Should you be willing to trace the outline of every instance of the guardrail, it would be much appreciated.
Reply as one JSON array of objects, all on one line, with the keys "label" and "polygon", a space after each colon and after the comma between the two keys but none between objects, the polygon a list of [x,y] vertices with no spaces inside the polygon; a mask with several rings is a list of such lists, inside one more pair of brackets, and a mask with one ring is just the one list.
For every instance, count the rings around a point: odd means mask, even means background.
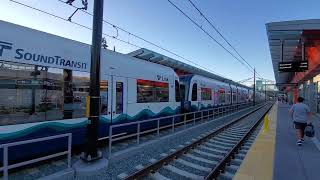
[{"label": "guardrail", "polygon": [[[153,132],[157,132],[157,136],[161,135],[160,134],[160,130],[170,128],[172,129],[172,132],[174,132],[176,127],[182,125],[186,128],[187,123],[193,122],[193,125],[195,125],[196,120],[202,120],[206,118],[208,121],[210,117],[211,118],[214,119],[216,115],[222,115],[226,113],[237,111],[244,108],[249,106],[252,105],[252,102],[247,103],[244,103],[226,106],[217,107],[203,110],[186,113],[169,116],[162,117],[151,119],[121,124],[113,125],[112,124],[109,128],[109,134],[108,157],[110,160],[112,153],[112,146],[113,142],[131,138],[136,137],[137,144],[140,144],[140,137],[141,135]],[[134,126],[132,125],[137,125],[136,133],[132,133],[127,135],[122,135],[118,136],[118,134],[113,134],[114,129],[122,127]],[[146,131],[141,131],[141,124],[150,123],[152,122],[157,122],[157,127],[152,129],[144,130]],[[167,119],[171,119],[171,123],[167,125],[160,126],[161,120],[169,120]],[[181,119],[183,116],[183,121],[176,123],[176,119],[180,117]],[[192,116],[192,118],[187,120],[187,116]],[[117,137],[115,138],[112,137]]]},{"label": "guardrail", "polygon": [[[0,172],[3,171],[3,178],[4,180],[8,180],[8,171],[11,169],[34,163],[41,161],[50,159],[64,155],[68,155],[68,168],[71,168],[71,162],[72,134],[70,133],[66,133],[68,134],[64,134],[46,137],[22,141],[15,142],[11,143],[3,144],[0,145],[0,149],[3,148],[3,167],[0,168]],[[9,166],[8,155],[8,151],[9,147],[27,144],[38,142],[51,140],[54,139],[62,138],[64,137],[68,137],[68,150],[66,151],[61,152],[42,157],[22,162],[10,165]]]}]

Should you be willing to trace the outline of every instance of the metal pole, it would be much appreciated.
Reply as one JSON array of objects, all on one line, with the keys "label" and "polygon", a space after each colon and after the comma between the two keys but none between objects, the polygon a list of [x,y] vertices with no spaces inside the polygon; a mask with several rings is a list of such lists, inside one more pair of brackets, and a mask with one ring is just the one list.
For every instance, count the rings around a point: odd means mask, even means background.
[{"label": "metal pole", "polygon": [[92,42],[91,51],[91,58],[90,81],[90,111],[89,122],[87,128],[88,133],[87,134],[88,141],[87,145],[87,149],[84,159],[86,161],[93,161],[102,158],[101,153],[98,153],[97,145],[98,143],[98,129],[100,113],[100,57],[101,51],[102,35],[102,31],[103,23],[102,25],[103,17],[103,0],[94,0],[93,24]]},{"label": "metal pole", "polygon": [[267,89],[266,91],[267,85],[267,80],[265,80],[265,101],[267,101]]},{"label": "metal pole", "polygon": [[255,103],[256,99],[256,81],[255,83],[256,79],[256,76],[255,78],[256,74],[255,67],[254,69],[254,78],[253,91],[253,106],[255,106],[256,101]]},{"label": "metal pole", "polygon": [[71,168],[71,160],[72,146],[72,134],[69,134],[68,137],[68,168]]},{"label": "metal pole", "polygon": [[8,180],[8,148],[6,145],[3,149],[3,178],[4,180]]},{"label": "metal pole", "polygon": [[305,42],[303,41],[300,43],[303,44],[301,46],[302,50],[301,48],[302,52],[302,58],[301,58],[303,62],[305,59]]}]

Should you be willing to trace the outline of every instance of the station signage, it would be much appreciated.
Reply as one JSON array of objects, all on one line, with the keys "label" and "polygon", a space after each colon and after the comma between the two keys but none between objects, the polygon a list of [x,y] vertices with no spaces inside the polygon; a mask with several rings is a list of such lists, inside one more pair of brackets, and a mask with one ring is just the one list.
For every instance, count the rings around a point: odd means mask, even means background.
[{"label": "station signage", "polygon": [[290,61],[286,62],[279,62],[278,67],[278,71],[281,72],[302,72],[308,70],[308,61]]},{"label": "station signage", "polygon": [[298,85],[298,83],[276,83],[276,86],[282,86],[280,87],[286,86],[287,87],[288,86],[293,87],[297,87]]},{"label": "station signage", "polygon": [[90,46],[86,44],[77,42],[53,35],[24,27],[6,22],[0,21],[1,32],[0,35],[0,61],[10,61],[24,64],[28,64],[37,65],[43,67],[52,67],[62,69],[67,69],[71,70],[89,72],[90,70]]}]

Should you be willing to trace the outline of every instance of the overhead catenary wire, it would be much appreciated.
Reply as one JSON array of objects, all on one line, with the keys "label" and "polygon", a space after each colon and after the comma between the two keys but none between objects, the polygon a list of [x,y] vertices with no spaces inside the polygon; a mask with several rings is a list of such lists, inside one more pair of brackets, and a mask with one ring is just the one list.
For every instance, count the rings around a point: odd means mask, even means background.
[{"label": "overhead catenary wire", "polygon": [[[190,3],[199,13],[208,23],[222,38],[235,52],[253,71],[254,67],[253,67],[249,64],[247,60],[246,61],[235,48],[224,36],[215,26],[202,12],[192,1],[193,0],[188,0]],[[257,71],[256,73],[260,76],[261,76]]]},{"label": "overhead catenary wire", "polygon": [[[70,21],[67,19],[62,17],[45,11],[38,8],[36,8],[26,4],[13,0],[8,0],[10,1],[20,5],[34,10],[48,15],[61,20],[66,21],[73,24],[86,29],[92,31],[92,28],[89,27],[82,24],[76,22]],[[115,36],[110,35],[103,32],[103,36],[104,35],[108,37],[112,38],[124,43],[128,44],[137,48],[143,48],[137,45],[126,41]]]},{"label": "overhead catenary wire", "polygon": [[[245,67],[250,71],[253,72],[252,66],[248,63],[248,65],[247,65],[242,62],[244,60],[241,60],[237,57],[229,50],[219,42],[211,35],[198,23],[194,20],[188,15],[180,8],[170,0],[166,0],[173,6],[188,19],[195,25],[200,29],[214,41],[227,52],[234,58],[238,61]],[[256,72],[256,74],[260,76],[261,78],[261,75],[260,74]]]},{"label": "overhead catenary wire", "polygon": [[237,60],[243,65],[247,68],[250,70],[248,71],[252,71],[252,69],[251,69],[246,65],[237,57],[230,51],[218,41],[209,33],[199,24],[188,15],[180,8],[170,0],[166,0],[182,14],[188,19],[195,25],[200,29],[215,42],[227,52],[233,57]]},{"label": "overhead catenary wire", "polygon": [[[214,73],[222,77],[227,78],[225,77],[219,73],[216,72],[195,62],[184,57],[176,53],[161,46],[142,37],[125,29],[107,21],[104,19],[103,18],[103,22],[109,25],[126,33],[130,36],[134,37],[145,42],[162,50],[166,52],[182,59],[199,67],[212,73]],[[81,9],[79,10],[88,15],[93,16],[93,14],[87,11]],[[66,2],[62,0],[56,0],[64,4],[66,4]],[[69,5],[68,3],[68,6],[72,6],[72,7],[77,9],[79,8],[73,5]]]},{"label": "overhead catenary wire", "polygon": [[[72,21],[70,21],[67,19],[49,12],[31,6],[17,1],[15,0],[8,0],[10,1],[17,4],[21,5],[34,10],[45,14],[61,20],[71,23],[78,26],[92,31],[92,28],[89,27],[79,23]],[[165,49],[164,48],[160,46],[159,49],[160,47],[164,50],[178,57],[182,58],[187,61],[210,72],[220,75],[220,76],[225,78],[228,79],[222,75],[219,74],[209,69],[198,64],[179,55],[175,53]],[[121,42],[135,47],[141,49],[142,47],[138,45],[131,43],[128,41],[126,41],[117,37],[118,35],[117,36],[113,36],[105,33],[103,31],[103,35],[114,39]],[[128,32],[130,35],[139,37],[139,38],[144,39],[140,37],[128,31],[121,28],[121,29],[119,27],[112,24],[108,22],[110,24],[114,27],[124,31]],[[149,44],[153,44],[155,43],[150,42]],[[58,1],[62,2],[64,1],[59,0]],[[156,45],[154,46],[159,46],[159,45],[154,44]],[[108,21],[103,20],[106,22]],[[84,11],[82,12],[87,12],[85,11]],[[144,41],[147,42],[147,40]],[[77,8],[76,6],[75,8]]]}]

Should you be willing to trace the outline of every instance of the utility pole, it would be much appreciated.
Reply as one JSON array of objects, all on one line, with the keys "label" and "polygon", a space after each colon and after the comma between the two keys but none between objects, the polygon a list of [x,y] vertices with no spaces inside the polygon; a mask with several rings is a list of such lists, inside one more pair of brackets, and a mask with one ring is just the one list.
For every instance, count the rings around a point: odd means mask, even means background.
[{"label": "utility pole", "polygon": [[255,78],[256,74],[255,67],[254,69],[254,78],[253,91],[253,106],[255,106],[256,100],[256,76]]},{"label": "utility pole", "polygon": [[265,101],[267,101],[267,89],[266,91],[267,87],[267,80],[265,80]]},{"label": "utility pole", "polygon": [[92,42],[91,51],[91,57],[90,80],[90,107],[89,122],[87,128],[87,140],[86,151],[82,157],[81,157],[84,161],[89,162],[97,160],[103,157],[100,151],[99,153],[97,148],[98,142],[98,129],[100,114],[100,60],[102,39],[103,15],[103,4],[104,0],[94,0],[93,24]]}]

